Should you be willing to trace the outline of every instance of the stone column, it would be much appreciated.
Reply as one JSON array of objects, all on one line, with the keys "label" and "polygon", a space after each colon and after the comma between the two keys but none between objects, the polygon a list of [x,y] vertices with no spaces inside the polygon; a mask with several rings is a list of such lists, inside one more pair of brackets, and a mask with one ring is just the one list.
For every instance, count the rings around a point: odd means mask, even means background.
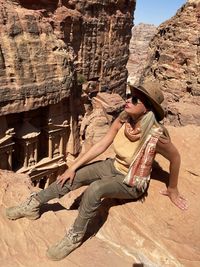
[{"label": "stone column", "polygon": [[63,135],[64,134],[60,135],[60,142],[59,146],[60,152],[60,156],[64,155],[63,154],[63,146],[64,140],[62,139],[64,139]]},{"label": "stone column", "polygon": [[26,142],[24,146],[24,163],[23,167],[27,168],[28,166],[28,143]]},{"label": "stone column", "polygon": [[52,160],[53,156],[53,143],[52,136],[49,136],[49,158],[51,158]]},{"label": "stone column", "polygon": [[8,158],[8,170],[12,170],[12,149],[8,151],[7,150]]}]

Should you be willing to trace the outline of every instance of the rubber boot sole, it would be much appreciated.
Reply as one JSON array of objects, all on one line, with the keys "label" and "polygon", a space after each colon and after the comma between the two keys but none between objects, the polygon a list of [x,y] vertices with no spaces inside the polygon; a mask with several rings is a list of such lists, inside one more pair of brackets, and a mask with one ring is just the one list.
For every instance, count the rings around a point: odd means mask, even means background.
[{"label": "rubber boot sole", "polygon": [[26,218],[30,220],[35,220],[39,218],[41,216],[39,214],[33,215],[28,215],[30,216],[26,215],[25,216],[21,215],[23,216],[14,217],[10,216],[6,211],[6,217],[10,220],[14,220],[12,221],[22,218]]}]

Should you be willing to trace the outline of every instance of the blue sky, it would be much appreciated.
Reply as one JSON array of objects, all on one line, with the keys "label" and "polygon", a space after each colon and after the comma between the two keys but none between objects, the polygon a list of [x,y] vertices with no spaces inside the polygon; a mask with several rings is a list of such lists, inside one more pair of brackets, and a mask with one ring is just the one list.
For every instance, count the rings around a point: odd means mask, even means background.
[{"label": "blue sky", "polygon": [[168,19],[175,15],[177,10],[184,4],[188,1],[184,0],[136,0],[136,9],[134,15],[135,19],[134,20],[134,24],[136,25],[142,22],[145,23],[151,24],[155,24],[157,26]]}]

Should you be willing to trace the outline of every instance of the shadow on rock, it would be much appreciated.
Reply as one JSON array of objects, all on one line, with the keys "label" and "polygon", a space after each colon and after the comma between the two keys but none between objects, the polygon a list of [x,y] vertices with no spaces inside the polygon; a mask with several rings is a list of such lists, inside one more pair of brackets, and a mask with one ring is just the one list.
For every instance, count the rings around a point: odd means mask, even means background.
[{"label": "shadow on rock", "polygon": [[139,201],[140,199],[131,200],[117,199],[104,199],[98,211],[98,213],[90,222],[88,226],[87,231],[84,237],[84,240],[82,241],[85,241],[90,238],[96,235],[106,221],[109,213],[110,208],[114,206],[125,205],[126,203]]},{"label": "shadow on rock", "polygon": [[66,208],[59,203],[51,203],[53,204],[45,203],[47,204],[43,204],[40,209],[40,214],[42,217],[42,214],[49,211],[53,211],[56,212],[62,210],[66,210]]},{"label": "shadow on rock", "polygon": [[[127,204],[125,203],[140,201],[144,202],[146,197],[148,196],[148,187],[146,191],[140,198],[136,199],[132,199],[128,200],[124,199],[105,199],[103,200],[96,216],[96,217],[91,220],[88,226],[86,235],[85,236],[83,241],[85,241],[93,236],[97,234],[97,233],[104,224],[106,221],[109,213],[109,209],[114,206],[123,205]],[[46,212],[51,211],[49,210],[56,212],[62,210],[76,210],[79,208],[81,200],[83,196],[84,192],[83,193],[76,198],[75,198],[73,203],[72,204],[69,209],[67,209],[59,203],[47,204],[49,203],[45,204],[41,207],[41,215]],[[160,181],[168,186],[169,178],[169,173],[163,170],[159,164],[155,161],[153,165],[153,171],[152,169],[151,179],[152,179]]]},{"label": "shadow on rock", "polygon": [[154,161],[151,175],[151,179],[156,180],[157,180],[163,183],[167,186],[168,186],[169,182],[169,173],[163,170],[161,166],[160,166],[158,162]]}]

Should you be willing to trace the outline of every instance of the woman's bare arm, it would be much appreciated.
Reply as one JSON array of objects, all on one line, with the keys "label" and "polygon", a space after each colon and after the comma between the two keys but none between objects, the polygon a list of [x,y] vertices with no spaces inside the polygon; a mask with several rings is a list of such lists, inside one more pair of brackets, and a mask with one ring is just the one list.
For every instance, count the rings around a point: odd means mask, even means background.
[{"label": "woman's bare arm", "polygon": [[164,195],[170,196],[169,197],[173,203],[181,209],[187,209],[187,203],[185,199],[179,194],[178,187],[179,170],[180,170],[181,159],[180,155],[178,151],[172,142],[169,140],[162,142],[162,140],[158,140],[157,146],[156,148],[156,152],[159,153],[163,156],[168,160],[170,164],[169,169],[169,184],[167,189],[160,192]]},{"label": "woman's bare arm", "polygon": [[70,179],[71,184],[72,183],[75,173],[76,170],[83,165],[89,162],[104,152],[112,143],[119,129],[121,128],[122,124],[118,118],[113,122],[113,123],[107,133],[99,142],[94,145],[84,154],[76,160],[74,162],[62,175],[57,178],[57,183],[61,183],[62,186],[64,184],[66,180]]}]

